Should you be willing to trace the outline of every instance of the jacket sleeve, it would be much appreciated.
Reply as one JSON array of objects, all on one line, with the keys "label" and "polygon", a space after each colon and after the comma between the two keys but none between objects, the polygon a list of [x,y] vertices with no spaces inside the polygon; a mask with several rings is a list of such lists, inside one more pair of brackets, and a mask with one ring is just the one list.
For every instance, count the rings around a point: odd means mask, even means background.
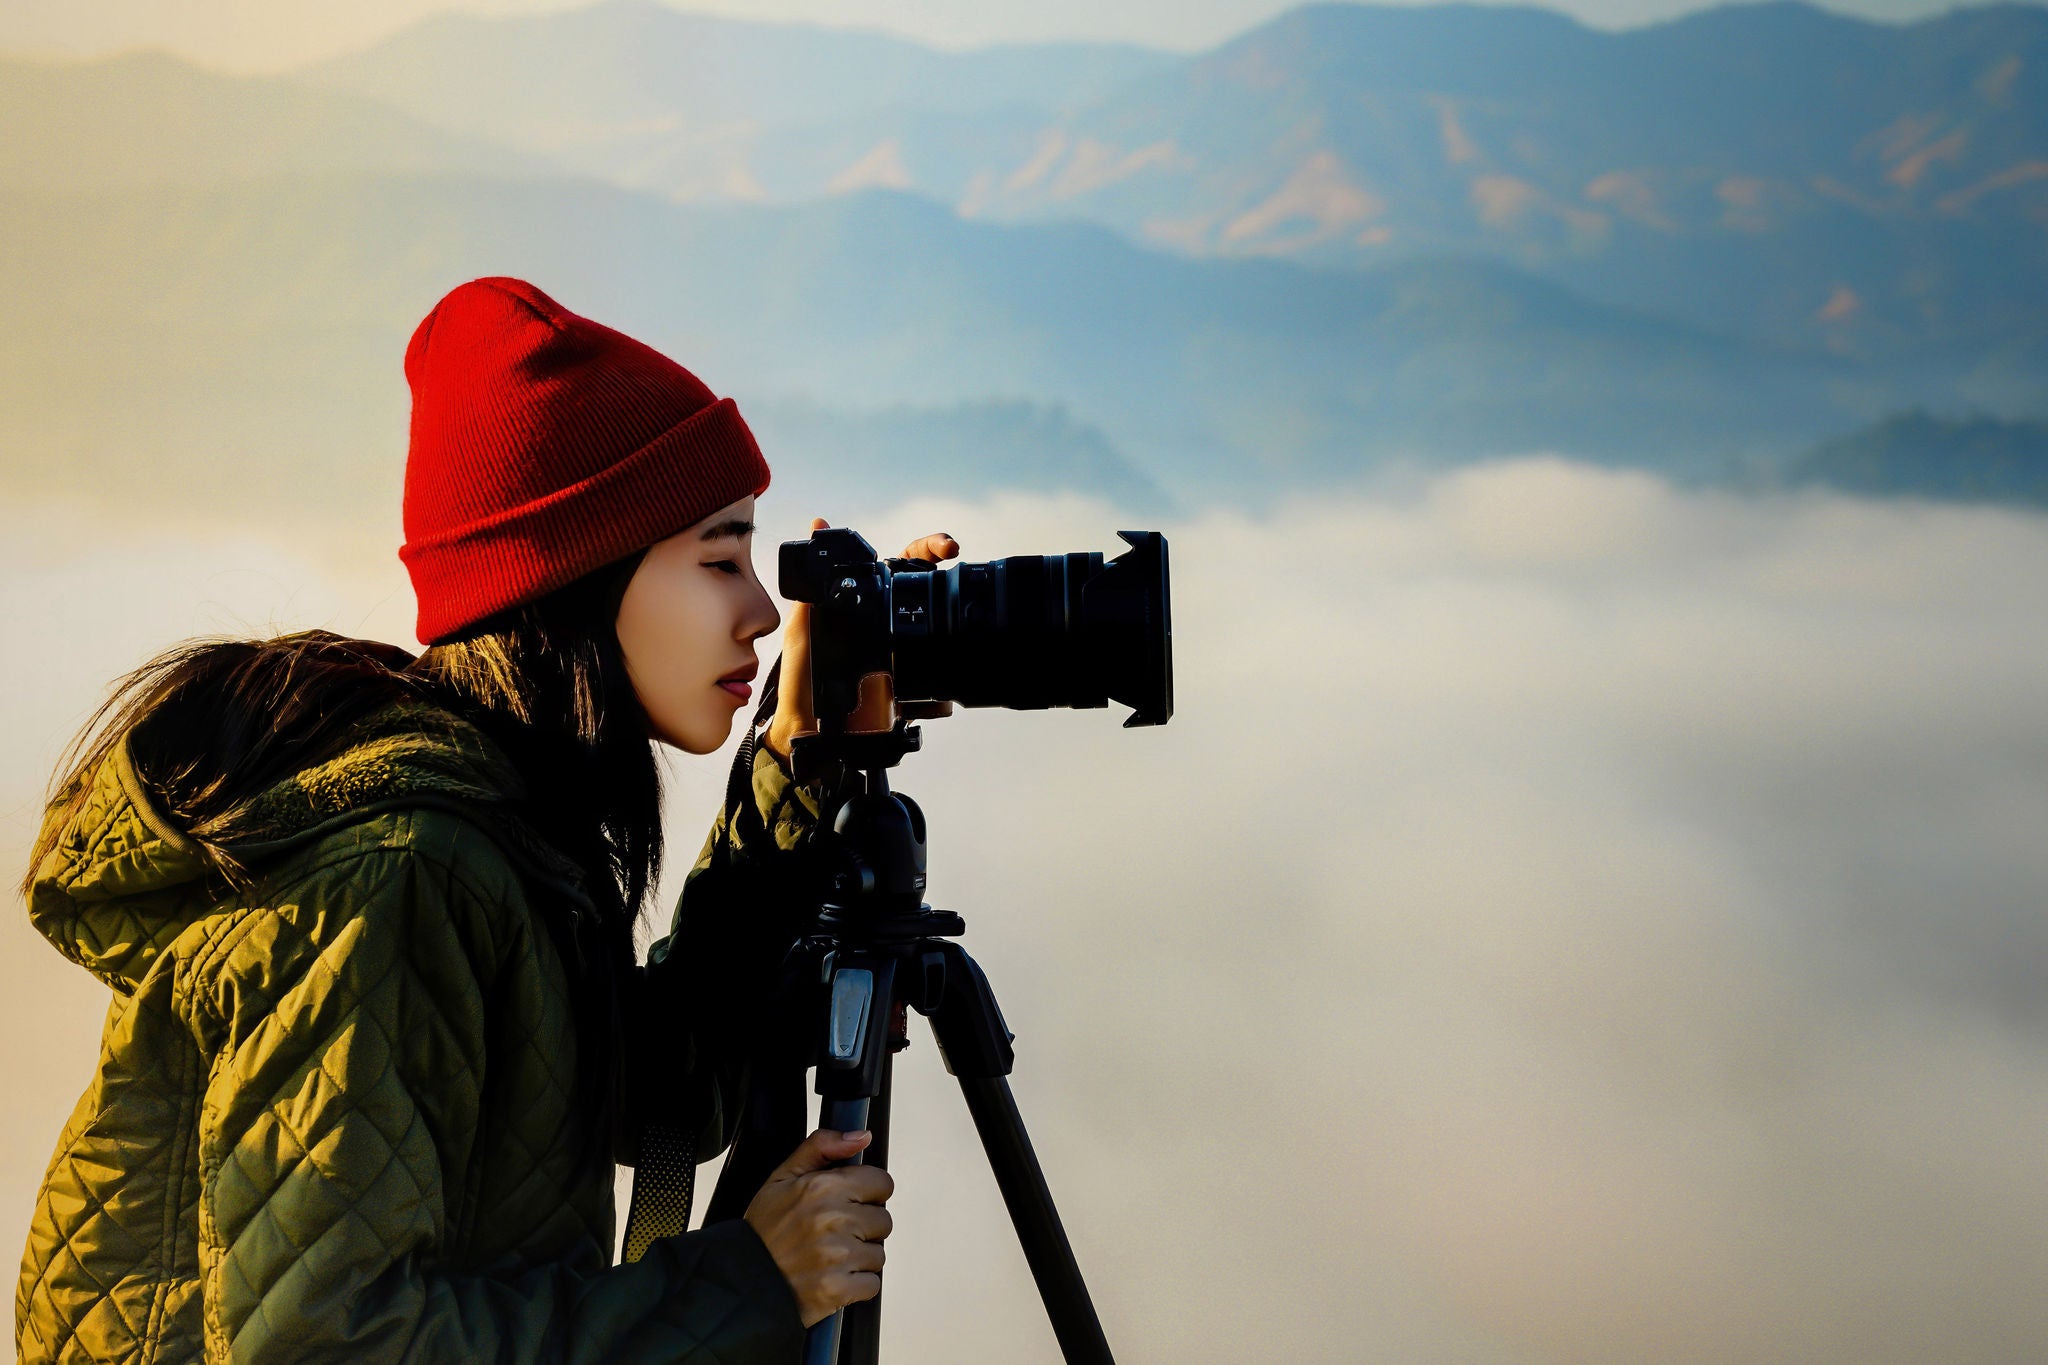
[{"label": "jacket sleeve", "polygon": [[[759,1238],[743,1220],[661,1241],[638,1263],[612,1267],[592,1235],[530,1239],[569,1247],[561,1260],[492,1261],[486,1269],[450,1265],[456,1219],[478,1219],[479,1126],[489,1032],[486,1004],[497,1004],[488,939],[506,920],[451,868],[408,849],[371,850],[311,875],[286,906],[245,914],[217,978],[198,987],[222,1034],[203,1097],[197,1166],[206,1361],[365,1364],[409,1362],[689,1362],[758,1365],[796,1361],[803,1336],[794,1295]],[[569,1218],[573,1211],[542,1201],[541,1217]]]},{"label": "jacket sleeve", "polygon": [[695,1127],[697,1160],[709,1160],[730,1144],[739,1120],[749,1041],[761,1031],[784,955],[814,917],[828,877],[816,839],[821,799],[813,784],[796,784],[785,764],[763,743],[756,744],[751,773],[751,801],[719,812],[680,895],[668,934],[651,945],[641,980],[629,1080],[636,1112]]}]

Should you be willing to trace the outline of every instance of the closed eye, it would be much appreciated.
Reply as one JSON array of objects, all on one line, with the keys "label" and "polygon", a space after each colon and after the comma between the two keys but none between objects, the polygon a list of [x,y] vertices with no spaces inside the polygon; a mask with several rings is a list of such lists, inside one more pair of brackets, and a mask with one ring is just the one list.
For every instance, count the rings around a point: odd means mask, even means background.
[{"label": "closed eye", "polygon": [[741,574],[742,570],[736,561],[728,560],[709,562],[707,566],[735,576]]}]

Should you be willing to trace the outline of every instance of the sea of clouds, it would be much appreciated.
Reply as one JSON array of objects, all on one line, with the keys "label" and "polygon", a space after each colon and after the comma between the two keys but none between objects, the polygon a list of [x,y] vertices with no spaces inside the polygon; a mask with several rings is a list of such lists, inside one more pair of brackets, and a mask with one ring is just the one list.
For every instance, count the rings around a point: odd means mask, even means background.
[{"label": "sea of clouds", "polygon": [[[958,712],[895,775],[931,818],[931,900],[961,912],[1019,1041],[1015,1088],[1115,1348],[1128,1361],[1642,1362],[2006,1362],[2048,1354],[2048,836],[2048,519],[2009,511],[1680,492],[1648,476],[1532,459],[1475,468],[1402,487],[1164,524],[1172,549],[1178,713],[1168,727],[1124,731],[1110,712]],[[15,877],[41,787],[65,739],[114,675],[184,635],[318,625],[410,643],[410,597],[384,527],[234,534],[195,526],[120,527],[80,506],[1,509],[0,833]],[[896,1361],[1041,1362],[1057,1353],[964,1111],[920,1025],[899,1069],[885,1352]],[[0,1127],[0,1227],[22,1232],[51,1142],[90,1071],[105,992],[38,943],[17,912],[0,927],[0,1041],[12,1094]],[[930,530],[954,533],[970,558],[1119,546],[1116,511],[1084,500],[1001,499],[982,505],[912,503],[860,527],[884,553]],[[725,761],[675,758],[670,897],[716,806]],[[757,566],[816,509],[765,497]]]}]

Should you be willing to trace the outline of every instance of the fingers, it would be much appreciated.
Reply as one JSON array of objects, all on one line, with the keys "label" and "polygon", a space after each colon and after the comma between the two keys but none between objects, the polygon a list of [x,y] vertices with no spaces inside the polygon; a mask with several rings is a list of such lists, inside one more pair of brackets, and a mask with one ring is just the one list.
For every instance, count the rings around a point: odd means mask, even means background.
[{"label": "fingers", "polygon": [[937,562],[958,556],[960,548],[957,541],[947,533],[935,533],[911,542],[905,549],[903,557]]},{"label": "fingers", "polygon": [[881,1243],[893,1232],[893,1218],[882,1205],[894,1192],[894,1179],[879,1167],[833,1164],[859,1155],[870,1147],[873,1135],[869,1131],[840,1132],[822,1129],[813,1132],[766,1180],[744,1213],[795,1292],[803,1322],[810,1327],[844,1306],[877,1296],[885,1257]]},{"label": "fingers", "polygon": [[885,1266],[886,1254],[882,1244],[865,1241],[853,1241],[843,1245],[832,1273],[839,1282],[838,1292],[834,1296],[843,1304],[873,1297],[879,1290],[879,1276]]},{"label": "fingers", "polygon": [[820,1279],[816,1286],[798,1294],[802,1324],[808,1329],[848,1305],[875,1298],[879,1294],[881,1286],[880,1274],[876,1271],[854,1272],[840,1271]]},{"label": "fingers", "polygon": [[[821,1129],[810,1134],[791,1156],[767,1177],[769,1181],[791,1180],[804,1175],[827,1170],[836,1162],[850,1158],[866,1148],[873,1136],[867,1129],[844,1133]],[[864,1170],[886,1177],[886,1173],[872,1168],[842,1168],[850,1172]]]},{"label": "fingers", "polygon": [[887,1210],[871,1204],[850,1205],[836,1222],[841,1230],[865,1243],[880,1243],[893,1233],[893,1217]]},{"label": "fingers", "polygon": [[810,1178],[823,1194],[858,1205],[878,1205],[884,1203],[893,1195],[894,1181],[885,1169],[868,1166],[845,1166],[814,1172]]},{"label": "fingers", "polygon": [[[957,540],[947,533],[934,533],[912,541],[904,550],[903,557],[937,562],[957,556],[961,550]],[[829,524],[823,517],[813,517],[809,528],[813,532],[828,528]]]}]

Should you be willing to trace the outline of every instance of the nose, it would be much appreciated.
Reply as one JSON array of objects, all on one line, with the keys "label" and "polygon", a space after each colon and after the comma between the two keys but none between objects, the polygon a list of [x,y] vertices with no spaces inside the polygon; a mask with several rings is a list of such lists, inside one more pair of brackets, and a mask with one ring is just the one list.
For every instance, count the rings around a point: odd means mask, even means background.
[{"label": "nose", "polygon": [[745,637],[749,643],[776,631],[781,623],[781,617],[773,598],[756,579],[753,609],[749,612],[748,627]]}]

